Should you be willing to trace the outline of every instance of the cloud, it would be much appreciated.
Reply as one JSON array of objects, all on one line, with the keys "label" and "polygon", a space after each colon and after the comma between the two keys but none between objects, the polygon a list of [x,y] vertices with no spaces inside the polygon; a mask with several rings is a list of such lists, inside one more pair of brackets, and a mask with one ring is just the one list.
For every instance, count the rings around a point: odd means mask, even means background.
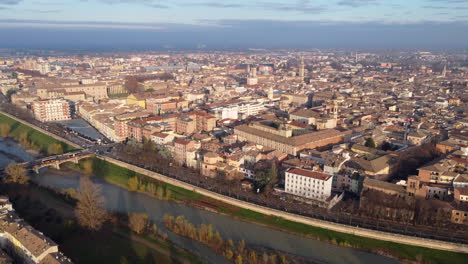
[{"label": "cloud", "polygon": [[428,9],[443,10],[441,9],[448,10],[455,10],[453,11],[460,10],[468,10],[468,6],[441,6],[425,5],[427,6],[422,6],[422,8]]},{"label": "cloud", "polygon": [[194,6],[208,7],[219,8],[243,8],[249,6],[245,4],[235,3],[229,3],[211,2],[200,2],[196,3],[187,3],[183,5]]},{"label": "cloud", "polygon": [[24,0],[0,0],[0,5],[16,5],[22,2]]},{"label": "cloud", "polygon": [[325,7],[321,6],[314,6],[310,5],[311,0],[299,0],[295,3],[279,2],[265,1],[261,1],[257,2],[253,1],[251,3],[227,2],[218,2],[210,1],[206,2],[186,3],[183,5],[195,6],[216,8],[237,9],[241,8],[248,9],[260,9],[278,11],[288,12],[311,13],[319,13],[325,10]]},{"label": "cloud", "polygon": [[466,0],[428,0],[431,2],[435,2],[449,4],[464,4],[468,3],[468,1]]},{"label": "cloud", "polygon": [[58,13],[62,12],[63,11],[58,9],[52,10],[46,10],[30,9],[24,9],[25,11],[30,12],[43,14]]},{"label": "cloud", "polygon": [[[111,5],[120,4],[138,4],[143,5],[148,7],[162,9],[169,8],[169,6],[164,3],[161,3],[164,1],[152,0],[98,0],[96,1]],[[83,1],[89,1],[87,0],[80,0]]]},{"label": "cloud", "polygon": [[371,5],[377,5],[379,4],[377,0],[342,0],[337,3],[337,4],[341,6],[355,7],[359,7]]}]

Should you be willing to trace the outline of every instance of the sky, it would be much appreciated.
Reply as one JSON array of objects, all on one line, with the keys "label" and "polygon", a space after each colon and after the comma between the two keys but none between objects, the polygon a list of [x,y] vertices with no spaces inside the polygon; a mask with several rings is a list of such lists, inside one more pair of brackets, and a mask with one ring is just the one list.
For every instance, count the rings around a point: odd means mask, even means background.
[{"label": "sky", "polygon": [[43,48],[119,48],[123,49],[156,48],[192,48],[197,47],[220,48],[327,48],[468,48],[468,0],[236,0],[43,0],[0,0],[0,47]]}]

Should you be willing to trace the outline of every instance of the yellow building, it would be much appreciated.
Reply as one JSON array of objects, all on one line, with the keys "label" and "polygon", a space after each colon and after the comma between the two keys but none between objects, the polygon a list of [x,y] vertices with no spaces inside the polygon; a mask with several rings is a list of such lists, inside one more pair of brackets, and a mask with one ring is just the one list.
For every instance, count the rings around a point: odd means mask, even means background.
[{"label": "yellow building", "polygon": [[126,103],[130,105],[137,105],[143,108],[144,109],[146,109],[146,99],[144,95],[142,94],[131,94],[127,96]]}]

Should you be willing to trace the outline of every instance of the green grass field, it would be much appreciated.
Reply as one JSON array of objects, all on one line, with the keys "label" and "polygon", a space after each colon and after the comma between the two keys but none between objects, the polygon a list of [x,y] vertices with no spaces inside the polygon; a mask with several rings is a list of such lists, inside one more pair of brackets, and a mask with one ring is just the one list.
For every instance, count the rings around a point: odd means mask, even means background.
[{"label": "green grass field", "polygon": [[[352,247],[391,255],[403,260],[416,261],[423,263],[440,264],[444,263],[459,264],[466,263],[468,255],[464,254],[413,246],[378,240],[337,232],[287,220],[279,217],[265,215],[260,213],[226,204],[216,200],[203,196],[198,193],[168,184],[163,184],[173,192],[172,199],[183,202],[185,201],[200,200],[206,203],[211,204],[221,213],[235,217],[242,220],[267,226],[273,228],[293,233],[315,238],[320,240],[343,246]],[[130,170],[93,157],[93,167],[95,175],[102,178],[111,183],[120,186],[124,188],[128,188],[128,179],[137,176],[144,180],[145,176]]]},{"label": "green grass field", "polygon": [[60,144],[64,152],[68,152],[77,150],[77,149],[63,142],[57,140],[32,128],[6,116],[0,113],[0,123],[6,123],[10,125],[10,130],[9,137],[19,141],[20,133],[26,132],[31,145],[35,146],[42,152],[47,152],[48,147],[52,144]]},{"label": "green grass field", "polygon": [[[138,177],[144,181],[149,182],[153,182],[159,185],[163,185],[166,190],[170,190],[172,199],[180,201],[189,200],[194,200],[198,199],[202,197],[201,195],[185,189],[169,184],[168,184],[151,179],[143,175],[136,173],[136,172],[96,158],[92,158],[93,166],[93,174],[98,177],[102,178],[107,181],[111,183],[119,186],[128,189],[128,180],[133,177]],[[80,163],[86,162],[86,160],[82,160]]]}]

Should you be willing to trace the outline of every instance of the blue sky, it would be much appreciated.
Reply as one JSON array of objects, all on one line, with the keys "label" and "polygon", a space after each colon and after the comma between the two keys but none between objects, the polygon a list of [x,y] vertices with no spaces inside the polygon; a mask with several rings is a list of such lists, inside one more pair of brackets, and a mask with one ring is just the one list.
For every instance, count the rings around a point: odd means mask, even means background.
[{"label": "blue sky", "polygon": [[[143,31],[151,35],[148,40],[152,38],[169,37],[168,43],[173,44],[182,38],[181,33],[201,32],[207,43],[219,42],[218,38],[227,37],[226,42],[242,43],[238,38],[244,38],[244,43],[254,43],[260,47],[263,39],[265,44],[271,45],[277,36],[285,33],[291,37],[298,39],[297,45],[320,43],[327,45],[324,41],[300,35],[308,34],[331,39],[329,44],[346,46],[347,41],[358,46],[356,40],[348,39],[354,37],[361,38],[360,45],[369,44],[383,45],[388,41],[395,43],[395,38],[407,36],[411,39],[401,39],[401,45],[411,47],[423,44],[443,47],[452,43],[454,47],[468,47],[468,24],[468,0],[263,0],[217,0],[22,0],[0,0],[0,34],[17,40],[0,38],[0,46],[10,46],[19,41],[29,41],[18,33],[45,32],[53,39],[64,37],[71,29],[84,37],[96,31],[111,33],[113,37],[120,35],[141,33],[136,40],[144,42]],[[336,34],[345,35],[349,38],[336,38]],[[204,41],[194,34],[196,40],[192,43]],[[279,40],[282,44],[286,40]]]}]

